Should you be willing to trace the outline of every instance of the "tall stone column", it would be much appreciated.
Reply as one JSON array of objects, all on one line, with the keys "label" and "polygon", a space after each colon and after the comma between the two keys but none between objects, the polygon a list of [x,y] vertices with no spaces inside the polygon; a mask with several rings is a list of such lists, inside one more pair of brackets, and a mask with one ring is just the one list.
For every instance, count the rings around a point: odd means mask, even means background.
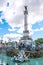
[{"label": "tall stone column", "polygon": [[23,32],[25,37],[26,35],[26,39],[29,34],[28,28],[27,17],[28,13],[27,6],[25,6],[24,15],[24,31]]},{"label": "tall stone column", "polygon": [[27,27],[28,29],[27,24],[27,17],[28,13],[27,6],[25,6],[24,17],[24,31],[27,31]]}]

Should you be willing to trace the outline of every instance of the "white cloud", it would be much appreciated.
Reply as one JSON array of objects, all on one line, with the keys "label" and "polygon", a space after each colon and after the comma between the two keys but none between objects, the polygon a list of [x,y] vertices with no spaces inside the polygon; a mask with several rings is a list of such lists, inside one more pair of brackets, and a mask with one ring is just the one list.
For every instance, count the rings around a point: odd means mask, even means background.
[{"label": "white cloud", "polygon": [[[7,4],[5,3],[9,2],[9,5],[11,6],[7,7],[5,5],[2,7],[3,13],[4,11],[4,16],[9,24],[10,25],[12,26],[10,27],[14,27],[18,25],[21,26],[23,25],[23,11],[24,9],[23,8],[25,7],[23,7],[25,3],[28,5],[28,9],[29,13],[28,18],[28,24],[31,23],[29,24],[34,24],[35,22],[43,19],[43,0],[37,0],[39,1],[35,0],[31,1],[33,0],[23,0],[25,1],[21,0],[6,0],[8,1],[3,0],[3,3]],[[4,1],[5,1],[5,2],[4,3]],[[40,18],[40,16],[41,16],[41,17]]]},{"label": "white cloud", "polygon": [[[23,20],[22,21],[23,17],[22,15],[22,11],[21,7],[22,9],[22,4],[23,4],[22,0],[8,0],[4,2],[4,0],[3,1],[2,7],[0,7],[0,10],[3,10],[4,16],[5,20],[6,19],[10,26],[14,28],[16,25],[17,24],[19,24],[19,27],[22,22]],[[6,5],[8,1],[10,6],[8,8]],[[3,5],[4,3],[4,7]],[[19,2],[20,2],[20,3],[19,4]],[[21,13],[21,14],[20,15],[20,13]],[[16,23],[15,24],[15,22],[16,22]],[[20,21],[21,21],[21,22],[20,22]]]},{"label": "white cloud", "polygon": [[9,38],[4,37],[3,38],[3,43],[6,42],[10,41],[7,39]]},{"label": "white cloud", "polygon": [[3,40],[8,40],[9,42],[9,38],[12,42],[12,40],[15,41],[15,40],[18,41],[22,35],[18,34],[10,33],[12,34],[6,34],[3,36]]},{"label": "white cloud", "polygon": [[1,18],[0,17],[0,22],[2,22]]},{"label": "white cloud", "polygon": [[43,27],[39,29],[41,30],[42,31],[43,31]]},{"label": "white cloud", "polygon": [[23,26],[21,27],[20,28],[17,32],[19,33],[23,33],[24,27]]},{"label": "white cloud", "polygon": [[36,29],[32,31],[36,32],[39,31],[43,31],[43,27],[39,28]]},{"label": "white cloud", "polygon": [[9,27],[8,31],[16,31],[16,29],[12,28],[11,30]]},{"label": "white cloud", "polygon": [[0,39],[1,41],[1,36]]}]

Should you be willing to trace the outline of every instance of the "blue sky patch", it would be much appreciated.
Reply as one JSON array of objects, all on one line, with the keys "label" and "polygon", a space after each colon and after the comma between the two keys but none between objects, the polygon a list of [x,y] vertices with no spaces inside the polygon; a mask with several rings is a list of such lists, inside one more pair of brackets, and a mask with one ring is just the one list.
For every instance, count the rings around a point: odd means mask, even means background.
[{"label": "blue sky patch", "polygon": [[5,19],[2,19],[3,24],[0,23],[0,29],[1,27],[0,32],[0,36],[2,36],[7,33],[9,33],[8,28],[11,28],[8,23],[7,23]]},{"label": "blue sky patch", "polygon": [[37,21],[36,23],[32,25],[32,29],[36,29],[42,27],[43,27],[43,19],[42,21],[38,23]]},{"label": "blue sky patch", "polygon": [[14,31],[10,31],[7,29],[12,29],[5,19],[2,19],[3,24],[0,23],[0,29],[1,27],[0,31],[0,35],[1,37],[5,34],[15,33],[13,34],[17,33],[15,34],[21,34],[17,32],[20,28],[21,27],[14,27],[15,30]]},{"label": "blue sky patch", "polygon": [[34,40],[38,38],[43,38],[43,37],[42,33],[43,35],[43,31],[38,31],[37,33],[36,31],[32,37]]}]

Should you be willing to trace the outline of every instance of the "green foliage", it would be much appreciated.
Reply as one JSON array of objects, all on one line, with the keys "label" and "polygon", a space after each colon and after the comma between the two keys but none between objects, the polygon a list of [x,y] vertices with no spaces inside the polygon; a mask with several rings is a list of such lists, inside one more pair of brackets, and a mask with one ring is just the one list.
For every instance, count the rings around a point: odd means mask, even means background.
[{"label": "green foliage", "polygon": [[43,43],[43,38],[37,38],[39,39],[35,40],[36,43]]}]

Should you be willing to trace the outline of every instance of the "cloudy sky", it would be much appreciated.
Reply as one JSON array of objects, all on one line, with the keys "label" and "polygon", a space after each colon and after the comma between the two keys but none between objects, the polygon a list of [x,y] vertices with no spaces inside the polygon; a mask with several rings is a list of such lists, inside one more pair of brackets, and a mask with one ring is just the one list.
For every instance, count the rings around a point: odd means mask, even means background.
[{"label": "cloudy sky", "polygon": [[30,33],[29,34],[31,38],[32,36],[33,40],[34,40],[38,38],[43,38],[43,0],[0,0],[0,39],[3,38],[4,42],[6,40],[7,42],[9,38],[10,39],[16,40],[21,39],[19,38],[23,35],[24,25],[24,6],[27,5],[28,7],[28,22],[27,20],[28,24],[28,29]]}]

